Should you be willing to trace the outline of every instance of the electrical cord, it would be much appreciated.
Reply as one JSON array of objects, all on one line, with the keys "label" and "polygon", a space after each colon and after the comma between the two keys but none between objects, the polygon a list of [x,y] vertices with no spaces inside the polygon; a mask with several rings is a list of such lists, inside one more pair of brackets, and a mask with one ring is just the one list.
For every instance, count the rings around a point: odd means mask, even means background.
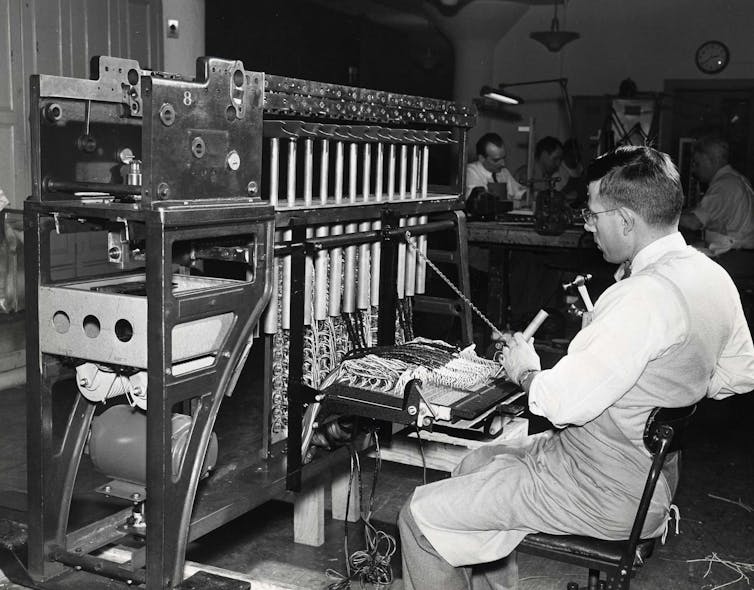
[{"label": "electrical cord", "polygon": [[[346,563],[346,576],[331,568],[325,571],[328,578],[335,580],[327,586],[328,590],[347,590],[351,588],[351,581],[359,580],[360,588],[366,588],[365,584],[371,584],[376,588],[388,588],[393,583],[393,574],[390,562],[396,551],[396,541],[394,537],[382,531],[377,530],[370,522],[373,510],[378,477],[381,469],[381,457],[378,434],[372,431],[376,446],[375,467],[367,514],[363,512],[361,468],[358,453],[350,445],[351,461],[351,469],[349,479],[344,526],[344,551]],[[366,548],[349,554],[348,543],[348,517],[350,506],[351,492],[355,476],[357,477],[360,495],[360,515],[364,523],[364,527]]]},{"label": "electrical cord", "polygon": [[424,451],[423,444],[420,434],[420,429],[418,425],[415,425],[417,436],[417,441],[422,463],[422,467],[423,485],[427,485],[427,468],[425,455]]}]

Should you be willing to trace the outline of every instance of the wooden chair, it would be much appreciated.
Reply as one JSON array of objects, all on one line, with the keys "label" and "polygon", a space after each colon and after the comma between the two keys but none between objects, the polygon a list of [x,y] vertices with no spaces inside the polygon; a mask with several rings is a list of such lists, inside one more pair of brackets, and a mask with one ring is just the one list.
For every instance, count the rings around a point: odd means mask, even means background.
[{"label": "wooden chair", "polygon": [[[680,450],[683,440],[683,434],[696,410],[696,404],[683,408],[655,408],[648,418],[643,436],[645,446],[652,455],[653,459],[629,538],[623,541],[608,541],[596,538],[573,535],[554,535],[541,533],[527,535],[517,549],[522,552],[588,568],[588,590],[594,590],[605,587],[612,590],[628,590],[631,578],[635,572],[652,553],[656,539],[640,539],[652,496],[668,453]],[[599,578],[602,571],[607,573],[607,584]],[[571,583],[568,590],[578,585]]]}]

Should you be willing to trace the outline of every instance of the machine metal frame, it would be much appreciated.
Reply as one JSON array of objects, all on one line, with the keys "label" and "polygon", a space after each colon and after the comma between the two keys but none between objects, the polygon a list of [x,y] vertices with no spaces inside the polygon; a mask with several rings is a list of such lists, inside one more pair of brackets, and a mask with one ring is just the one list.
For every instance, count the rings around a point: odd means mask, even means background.
[{"label": "machine metal frame", "polygon": [[[306,260],[318,251],[377,242],[382,245],[381,277],[395,277],[399,245],[406,238],[401,220],[415,215],[412,236],[443,230],[466,232],[459,187],[432,187],[433,192],[399,200],[314,206],[305,202],[280,206],[262,198],[263,118],[280,117],[298,130],[296,119],[313,122],[324,134],[340,122],[377,123],[386,127],[354,127],[348,141],[372,142],[374,129],[400,128],[403,140],[426,146],[450,138],[425,129],[449,129],[457,135],[459,186],[463,184],[466,129],[474,123],[474,112],[455,103],[247,72],[240,61],[199,58],[196,79],[141,70],[136,62],[104,57],[94,61],[93,81],[33,75],[31,112],[33,188],[25,207],[27,322],[28,452],[28,575],[42,588],[92,587],[99,579],[104,587],[143,585],[150,589],[180,587],[187,544],[266,501],[293,493],[346,457],[345,448],[303,465],[301,454],[301,420],[305,406],[313,402],[318,392],[302,383]],[[99,406],[70,387],[76,365],[87,359],[82,347],[61,345],[53,349],[39,336],[48,329],[82,330],[82,338],[91,338],[81,317],[68,317],[69,326],[54,323],[56,297],[64,298],[67,288],[83,289],[90,276],[62,282],[51,277],[50,234],[108,231],[114,272],[102,274],[97,280],[122,282],[143,266],[144,286],[139,305],[146,303],[146,363],[149,403],[146,420],[146,534],[134,535],[127,522],[144,499],[136,491],[125,503],[112,503],[109,515],[72,528],[69,524],[75,489],[90,429]],[[203,463],[223,398],[233,392],[271,295],[276,258],[291,256],[290,333],[287,440],[274,444],[269,435],[271,336],[264,336],[265,374],[263,442],[250,461],[261,466],[253,476],[199,484]],[[176,362],[173,338],[179,325],[233,313],[233,319],[215,351],[187,368]],[[185,267],[187,256],[192,260],[234,262],[246,269],[246,276],[180,292],[173,286],[176,260]],[[397,294],[391,287],[380,290],[378,344],[394,342]],[[192,416],[191,434],[176,474],[170,419],[178,407]],[[115,161],[115,150],[125,165],[141,161],[141,182],[121,182],[99,161]],[[130,561],[120,564],[97,555],[97,551],[128,536],[135,544]],[[359,232],[315,238],[311,230],[321,224],[362,222]],[[53,415],[56,396],[67,396],[73,402],[64,421]],[[372,417],[410,422],[404,405]],[[114,343],[112,326],[96,326]],[[132,157],[123,159],[122,145],[131,147]],[[50,289],[41,305],[39,293]]]}]

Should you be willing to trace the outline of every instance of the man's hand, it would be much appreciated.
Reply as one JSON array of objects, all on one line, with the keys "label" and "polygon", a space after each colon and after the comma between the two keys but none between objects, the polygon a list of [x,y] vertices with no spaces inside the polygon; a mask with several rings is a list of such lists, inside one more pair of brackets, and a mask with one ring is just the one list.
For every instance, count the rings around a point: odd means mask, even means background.
[{"label": "man's hand", "polygon": [[527,342],[519,331],[513,335],[505,334],[502,336],[505,343],[502,352],[502,364],[510,381],[518,384],[520,376],[527,370],[541,370],[541,365],[540,360],[533,346],[533,339]]}]

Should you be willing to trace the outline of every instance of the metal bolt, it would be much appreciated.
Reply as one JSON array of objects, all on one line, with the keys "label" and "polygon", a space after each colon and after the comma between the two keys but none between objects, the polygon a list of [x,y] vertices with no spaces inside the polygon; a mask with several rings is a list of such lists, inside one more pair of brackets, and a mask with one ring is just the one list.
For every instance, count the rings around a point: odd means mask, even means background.
[{"label": "metal bolt", "polygon": [[429,416],[425,416],[422,423],[425,427],[430,425],[432,421],[430,417]]},{"label": "metal bolt", "polygon": [[175,110],[173,106],[169,103],[164,103],[160,108],[159,113],[159,117],[164,126],[171,126],[175,121]]},{"label": "metal bolt", "polygon": [[79,385],[83,386],[81,387],[86,387],[89,385],[89,381],[88,378],[84,377],[83,377],[79,380]]},{"label": "metal bolt", "polygon": [[138,492],[134,492],[130,497],[132,500],[137,501],[141,498],[141,494]]},{"label": "metal bolt", "polygon": [[231,150],[227,155],[226,159],[226,163],[230,170],[235,171],[239,169],[241,164],[241,160],[240,156],[237,151]]},{"label": "metal bolt", "polygon": [[113,246],[115,247],[111,247],[108,251],[108,255],[110,259],[110,260],[115,261],[119,260],[121,257],[121,252],[120,248]]},{"label": "metal bolt", "polygon": [[109,494],[110,493],[112,489],[111,485],[107,484],[109,485],[105,485],[104,490],[104,492]]},{"label": "metal bolt", "polygon": [[247,192],[250,196],[254,196],[257,194],[258,188],[256,181],[253,181],[253,180],[248,183],[247,188]]},{"label": "metal bolt", "polygon": [[417,411],[417,410],[416,406],[409,406],[407,409],[408,414],[412,416],[416,415]]},{"label": "metal bolt", "polygon": [[163,182],[159,184],[157,190],[159,197],[164,199],[168,197],[170,194],[170,189],[168,185],[168,184]]},{"label": "metal bolt", "polygon": [[191,151],[195,158],[201,158],[205,155],[206,151],[206,146],[204,140],[200,137],[196,137],[192,140],[191,147]]}]

